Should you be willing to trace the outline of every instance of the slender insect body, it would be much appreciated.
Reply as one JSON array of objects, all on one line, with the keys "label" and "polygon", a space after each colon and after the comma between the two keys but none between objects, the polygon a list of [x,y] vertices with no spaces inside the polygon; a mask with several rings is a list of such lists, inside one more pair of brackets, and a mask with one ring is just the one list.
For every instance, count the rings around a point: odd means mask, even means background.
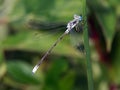
[{"label": "slender insect body", "polygon": [[67,24],[67,29],[57,40],[51,47],[44,55],[38,63],[33,69],[32,72],[35,73],[43,61],[51,52],[56,45],[62,40],[64,36],[70,32],[80,21],[81,23],[82,17],[81,16],[75,15],[74,14],[74,19]]}]

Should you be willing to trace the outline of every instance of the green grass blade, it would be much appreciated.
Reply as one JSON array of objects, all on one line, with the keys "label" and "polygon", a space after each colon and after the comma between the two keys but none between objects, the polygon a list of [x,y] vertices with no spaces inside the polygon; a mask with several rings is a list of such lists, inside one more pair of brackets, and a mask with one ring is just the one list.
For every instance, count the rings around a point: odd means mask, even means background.
[{"label": "green grass blade", "polygon": [[82,0],[82,10],[83,20],[85,21],[84,32],[83,31],[84,37],[84,42],[86,54],[87,70],[88,84],[88,90],[94,90],[93,78],[92,71],[92,66],[90,57],[90,53],[89,40],[88,33],[87,24],[86,20],[87,22],[87,19],[86,14],[87,16],[86,11],[86,0]]},{"label": "green grass blade", "polygon": [[[92,70],[92,66],[90,56],[90,50],[89,43],[88,32],[87,28],[84,30],[84,43],[86,52],[86,56],[87,68],[87,72],[88,82],[88,86],[89,90],[94,90],[93,79]],[[85,26],[86,28],[87,26],[88,25]]]}]

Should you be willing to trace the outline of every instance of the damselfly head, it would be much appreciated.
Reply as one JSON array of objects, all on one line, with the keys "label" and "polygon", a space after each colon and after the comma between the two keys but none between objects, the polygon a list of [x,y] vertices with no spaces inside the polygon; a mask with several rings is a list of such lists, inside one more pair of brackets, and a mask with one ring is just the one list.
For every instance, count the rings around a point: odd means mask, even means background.
[{"label": "damselfly head", "polygon": [[74,14],[74,19],[78,19],[80,22],[82,20],[82,16],[81,16]]}]

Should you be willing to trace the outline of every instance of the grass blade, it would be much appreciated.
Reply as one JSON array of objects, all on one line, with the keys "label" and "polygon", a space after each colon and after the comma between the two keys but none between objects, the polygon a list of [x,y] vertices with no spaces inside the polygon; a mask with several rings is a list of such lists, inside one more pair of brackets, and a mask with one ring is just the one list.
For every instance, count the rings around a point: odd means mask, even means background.
[{"label": "grass blade", "polygon": [[86,11],[86,0],[82,0],[82,15],[84,16],[83,20],[85,21],[83,33],[84,37],[84,42],[86,54],[87,70],[88,84],[88,90],[94,90],[93,78],[92,71],[92,66],[90,57],[90,53],[89,40],[88,34],[87,23],[87,21],[86,23],[87,19],[86,14],[87,16]]}]

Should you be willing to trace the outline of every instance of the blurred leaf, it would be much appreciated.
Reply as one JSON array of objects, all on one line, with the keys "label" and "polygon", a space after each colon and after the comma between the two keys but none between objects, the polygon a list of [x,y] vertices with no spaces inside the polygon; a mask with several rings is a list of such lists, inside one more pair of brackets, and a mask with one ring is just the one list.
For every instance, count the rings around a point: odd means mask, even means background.
[{"label": "blurred leaf", "polygon": [[46,78],[45,85],[46,83],[45,87],[46,85],[45,90],[58,90],[59,88],[58,87],[59,81],[61,77],[60,77],[68,68],[68,62],[62,59],[56,60],[58,59],[56,59],[51,66],[49,70],[46,75]]},{"label": "blurred leaf", "polygon": [[20,43],[24,41],[24,39],[26,39],[29,34],[26,33],[28,32],[22,32],[18,34],[13,36],[9,36],[9,38],[8,38],[2,42],[2,47],[4,47],[4,48],[9,46],[10,47],[15,47],[20,44]]},{"label": "blurred leaf", "polygon": [[12,78],[19,82],[27,84],[39,84],[40,83],[40,79],[39,81],[36,76],[32,74],[32,73],[31,69],[32,70],[31,66],[24,62],[15,61],[17,62],[13,61],[15,62],[10,61],[12,62],[8,62],[7,64],[8,72],[10,75],[11,77],[12,75]]},{"label": "blurred leaf", "polygon": [[[17,0],[13,0],[9,1],[10,0],[4,0],[2,6],[0,8],[2,8],[0,11],[1,11],[0,15],[1,13],[0,17],[8,17],[8,16],[12,11],[14,7]],[[9,4],[9,5],[8,6],[8,4]]]},{"label": "blurred leaf", "polygon": [[[68,62],[64,60],[60,59],[58,60],[56,59],[51,66],[47,74],[47,78],[52,79],[59,79],[57,78],[61,75],[60,74],[66,71],[68,67]],[[53,76],[51,78],[48,76]]]},{"label": "blurred leaf", "polygon": [[116,18],[115,11],[114,10],[111,6],[110,3],[104,0],[104,1],[97,0],[93,0],[92,3],[90,0],[88,4],[90,9],[92,12],[93,14],[94,12],[98,20],[100,25],[101,25],[101,29],[102,28],[105,35],[106,39],[110,41],[110,45],[111,43],[115,32]]},{"label": "blurred leaf", "polygon": [[49,3],[48,0],[22,0],[26,8],[26,11],[29,13],[33,12],[35,14],[43,14],[47,13],[45,14],[49,13],[50,10],[54,8],[54,6],[55,0],[51,0]]},{"label": "blurred leaf", "polygon": [[113,40],[112,44],[111,55],[110,53],[112,62],[113,68],[112,66],[113,70],[112,68],[112,74],[110,73],[112,75],[109,75],[113,77],[111,78],[116,81],[114,82],[118,82],[116,83],[120,84],[120,40],[119,42],[120,35],[120,31],[117,31]]},{"label": "blurred leaf", "polygon": [[0,0],[0,4],[3,4],[4,0]]},{"label": "blurred leaf", "polygon": [[[7,48],[14,49],[29,50],[35,51],[38,52],[38,51],[40,52],[47,51],[53,44],[61,34],[62,33],[59,33],[50,37],[45,37],[44,36],[46,36],[46,33],[40,32],[40,33],[43,37],[42,38],[40,37],[36,38],[36,36],[34,36],[35,32],[33,31],[34,32],[29,31],[31,32],[23,31],[25,32],[21,32],[16,35],[12,36],[8,36],[10,37],[8,38],[7,39],[3,41],[1,46],[5,49]],[[69,36],[67,36],[69,35],[65,36],[64,40],[63,40],[59,43],[60,44],[56,46],[52,53],[56,53],[58,54],[65,55],[69,56],[78,57],[80,56],[78,52],[76,52],[76,51],[72,46],[72,45],[67,42],[69,42],[68,39],[69,41]],[[71,51],[71,52],[69,51],[70,49]]]},{"label": "blurred leaf", "polygon": [[73,90],[75,78],[75,72],[73,71],[68,71],[67,75],[64,76],[59,82],[59,86],[60,90]]},{"label": "blurred leaf", "polygon": [[105,12],[97,13],[98,18],[104,30],[104,32],[107,38],[111,40],[109,41],[112,41],[115,31],[115,23],[116,25],[115,21],[116,23],[115,14],[112,10],[111,8],[110,10]]},{"label": "blurred leaf", "polygon": [[25,8],[23,2],[21,2],[21,0],[20,1],[16,0],[15,4],[14,2],[14,7],[8,17],[9,17],[9,21],[11,22],[15,22],[15,23],[19,21],[24,21],[25,20],[25,16],[27,16],[26,11],[25,13]]},{"label": "blurred leaf", "polygon": [[0,64],[0,79],[3,77],[6,72],[6,65],[4,64]]},{"label": "blurred leaf", "polygon": [[120,0],[109,0],[109,2],[112,6],[116,7],[116,5],[120,4]]},{"label": "blurred leaf", "polygon": [[[4,58],[2,50],[0,50],[0,65],[1,63],[2,62]],[[0,49],[1,49],[1,48],[0,47]]]},{"label": "blurred leaf", "polygon": [[[0,25],[0,49],[1,47],[1,42],[7,38],[8,33],[8,29],[6,24],[4,24],[4,18],[3,20],[3,24]],[[2,21],[1,20],[1,22],[2,22]]]},{"label": "blurred leaf", "polygon": [[54,74],[52,75],[58,76],[63,72],[65,72],[68,68],[68,62],[63,58],[58,58],[56,59],[55,59],[50,69],[50,72],[48,73]]},{"label": "blurred leaf", "polygon": [[[50,2],[47,0],[22,0],[24,4],[25,10],[26,8],[26,14],[27,12],[30,16],[32,15],[36,18],[38,18],[42,20],[43,21],[65,21],[69,19],[76,13],[76,14],[80,14],[81,13],[80,11],[81,1],[79,0],[74,1],[72,0],[67,1],[63,0],[55,1],[57,0],[51,0]],[[56,13],[59,11],[61,13]],[[72,10],[73,9],[75,10]]]}]

